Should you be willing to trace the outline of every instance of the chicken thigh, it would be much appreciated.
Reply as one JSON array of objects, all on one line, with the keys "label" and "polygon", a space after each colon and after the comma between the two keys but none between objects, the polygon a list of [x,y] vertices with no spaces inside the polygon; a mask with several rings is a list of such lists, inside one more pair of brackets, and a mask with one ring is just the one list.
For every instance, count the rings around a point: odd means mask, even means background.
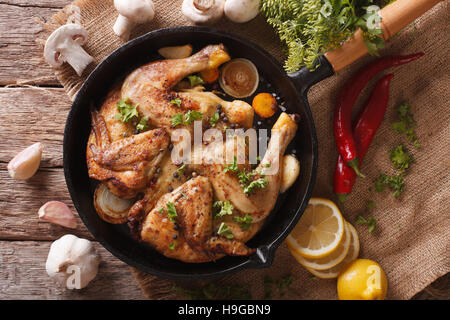
[{"label": "chicken thigh", "polygon": [[141,235],[142,240],[150,244],[165,256],[187,262],[206,262],[218,258],[220,254],[235,255],[248,255],[256,251],[249,248],[242,242],[213,235],[213,219],[212,215],[213,191],[207,178],[199,176],[188,181],[173,191],[162,196],[147,216],[143,224]]}]

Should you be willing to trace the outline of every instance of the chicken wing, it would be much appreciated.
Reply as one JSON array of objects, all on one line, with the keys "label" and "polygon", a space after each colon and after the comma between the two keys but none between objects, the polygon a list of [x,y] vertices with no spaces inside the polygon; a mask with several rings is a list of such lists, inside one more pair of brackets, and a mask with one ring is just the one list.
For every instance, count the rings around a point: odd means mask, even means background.
[{"label": "chicken wing", "polygon": [[[123,138],[123,133],[127,132],[128,128],[119,124],[117,120],[112,124],[116,127],[108,128],[107,123],[101,112],[94,110],[92,112],[92,132],[88,142],[87,153],[87,160],[88,172],[90,177],[100,181],[105,182],[109,190],[114,194],[122,198],[127,199],[133,198],[140,192],[144,190],[148,183],[152,178],[159,163],[166,152],[170,139],[168,133],[163,129],[156,129]],[[121,139],[112,140],[111,137],[119,137],[122,135]],[[106,108],[102,110],[107,114],[110,111]],[[119,130],[121,134],[117,134]]]}]

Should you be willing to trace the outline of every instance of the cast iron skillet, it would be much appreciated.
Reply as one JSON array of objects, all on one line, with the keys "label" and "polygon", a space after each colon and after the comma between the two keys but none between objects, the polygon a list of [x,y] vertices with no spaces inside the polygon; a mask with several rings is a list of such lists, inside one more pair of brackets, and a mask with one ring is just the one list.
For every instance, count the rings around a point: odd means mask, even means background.
[{"label": "cast iron skillet", "polygon": [[[311,85],[333,74],[333,69],[326,59],[320,60],[320,67],[313,72],[303,70],[288,76],[276,60],[261,48],[238,36],[204,27],[180,27],[154,31],[133,40],[116,50],[101,63],[90,75],[78,93],[69,114],[65,128],[63,157],[66,182],[74,204],[81,218],[95,238],[115,256],[132,266],[156,276],[179,280],[195,280],[216,278],[248,268],[261,268],[270,266],[273,262],[275,251],[298,221],[306,207],[316,179],[318,150],[316,133],[306,94]],[[257,67],[261,76],[267,80],[284,99],[288,113],[298,113],[301,118],[296,138],[291,142],[290,149],[295,149],[301,164],[301,172],[295,184],[278,200],[265,225],[255,237],[248,242],[248,247],[257,248],[256,253],[248,257],[225,257],[213,262],[198,264],[190,264],[167,258],[144,243],[139,243],[132,239],[126,225],[113,225],[105,222],[98,217],[93,205],[93,193],[96,183],[89,178],[86,163],[86,146],[91,127],[89,108],[91,101],[98,107],[115,82],[121,80],[134,69],[156,58],[156,50],[161,47],[186,44],[191,43],[198,49],[208,44],[224,43],[232,57],[249,58]]]}]

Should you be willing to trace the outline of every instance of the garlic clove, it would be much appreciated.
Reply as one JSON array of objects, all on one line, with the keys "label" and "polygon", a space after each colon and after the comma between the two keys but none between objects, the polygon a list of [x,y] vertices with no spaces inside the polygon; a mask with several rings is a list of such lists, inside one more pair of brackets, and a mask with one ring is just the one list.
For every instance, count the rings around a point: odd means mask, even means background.
[{"label": "garlic clove", "polygon": [[185,58],[189,57],[192,53],[193,47],[192,49],[192,45],[188,44],[187,45],[179,46],[174,46],[159,48],[158,53],[162,56],[167,59],[178,59]]},{"label": "garlic clove", "polygon": [[280,192],[283,193],[292,186],[297,179],[299,175],[300,171],[300,163],[296,157],[294,155],[288,154],[283,157],[282,177],[281,182],[280,188]]},{"label": "garlic clove", "polygon": [[69,207],[65,204],[61,202],[57,201],[51,201],[46,203],[40,208],[38,212],[39,218],[41,220],[73,229],[77,227],[77,223],[75,218],[72,212]]},{"label": "garlic clove", "polygon": [[39,167],[42,155],[43,145],[39,142],[30,146],[23,150],[14,157],[8,164],[7,168],[10,175],[14,179],[21,180],[25,180],[31,178],[35,174]]}]

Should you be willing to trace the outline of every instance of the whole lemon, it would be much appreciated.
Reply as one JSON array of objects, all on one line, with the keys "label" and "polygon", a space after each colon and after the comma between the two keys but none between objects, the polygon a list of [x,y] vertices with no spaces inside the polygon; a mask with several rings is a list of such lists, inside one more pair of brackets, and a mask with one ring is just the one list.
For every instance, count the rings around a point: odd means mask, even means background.
[{"label": "whole lemon", "polygon": [[338,296],[340,300],[383,300],[386,296],[388,285],[385,273],[379,264],[374,261],[367,259],[356,259],[347,265],[341,272],[338,277],[337,288]]}]

